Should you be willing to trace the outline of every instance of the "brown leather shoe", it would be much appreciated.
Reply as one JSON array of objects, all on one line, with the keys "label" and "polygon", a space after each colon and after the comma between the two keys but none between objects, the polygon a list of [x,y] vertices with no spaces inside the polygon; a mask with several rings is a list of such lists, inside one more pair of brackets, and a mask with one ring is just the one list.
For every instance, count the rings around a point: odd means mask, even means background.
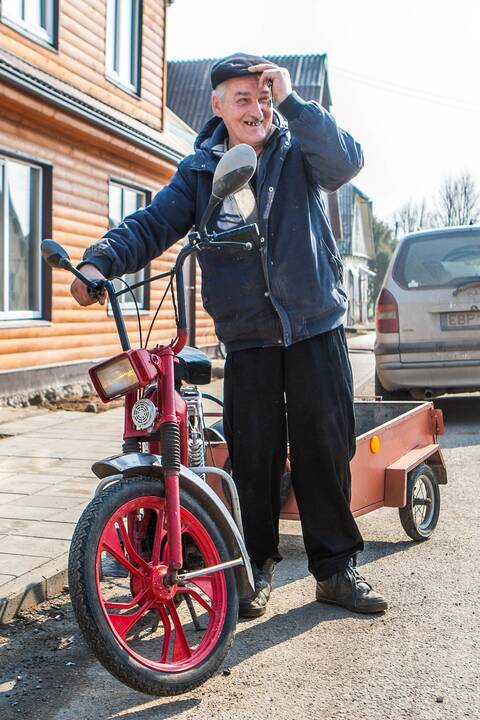
[{"label": "brown leather shoe", "polygon": [[378,593],[374,591],[369,583],[360,575],[355,567],[348,566],[343,570],[322,581],[317,581],[316,590],[316,601],[342,606],[352,611],[362,613],[376,613],[385,611],[388,606],[387,601]]},{"label": "brown leather shoe", "polygon": [[267,604],[270,597],[275,564],[274,560],[268,558],[261,568],[252,563],[252,570],[254,578],[255,590],[253,595],[249,598],[240,601],[239,606],[239,617],[249,618],[258,617],[265,613]]}]

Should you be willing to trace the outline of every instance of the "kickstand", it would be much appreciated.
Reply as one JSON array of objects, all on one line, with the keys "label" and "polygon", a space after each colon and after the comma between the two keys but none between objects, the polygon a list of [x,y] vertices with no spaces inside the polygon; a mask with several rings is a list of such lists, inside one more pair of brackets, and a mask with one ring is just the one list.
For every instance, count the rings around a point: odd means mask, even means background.
[{"label": "kickstand", "polygon": [[200,623],[193,604],[191,597],[186,593],[185,593],[184,597],[194,624],[196,631],[203,631],[204,629]]}]

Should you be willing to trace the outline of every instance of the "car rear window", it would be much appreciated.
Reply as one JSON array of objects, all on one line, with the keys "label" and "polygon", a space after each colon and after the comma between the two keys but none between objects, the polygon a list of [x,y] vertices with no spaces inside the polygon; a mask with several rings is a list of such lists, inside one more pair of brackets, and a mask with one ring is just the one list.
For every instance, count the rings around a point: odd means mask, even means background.
[{"label": "car rear window", "polygon": [[393,270],[393,277],[399,285],[407,289],[443,287],[455,287],[470,282],[480,281],[480,233],[467,233],[440,235],[407,238],[400,249]]}]

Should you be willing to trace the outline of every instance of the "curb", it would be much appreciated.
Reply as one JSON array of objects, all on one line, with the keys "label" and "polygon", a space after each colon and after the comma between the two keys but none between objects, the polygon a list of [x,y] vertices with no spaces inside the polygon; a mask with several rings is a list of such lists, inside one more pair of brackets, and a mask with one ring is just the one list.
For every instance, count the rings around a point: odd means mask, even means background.
[{"label": "curb", "polygon": [[0,601],[0,625],[10,623],[18,613],[35,607],[46,600],[55,598],[63,591],[68,582],[68,553],[64,553],[57,558],[46,563],[38,568],[33,574],[29,574],[29,582],[25,585],[25,576],[21,576],[2,586]]}]

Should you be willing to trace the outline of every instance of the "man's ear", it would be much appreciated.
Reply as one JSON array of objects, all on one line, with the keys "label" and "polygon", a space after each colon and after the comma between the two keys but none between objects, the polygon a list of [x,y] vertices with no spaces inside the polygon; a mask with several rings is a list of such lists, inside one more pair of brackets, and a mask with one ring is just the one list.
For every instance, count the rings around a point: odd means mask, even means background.
[{"label": "man's ear", "polygon": [[211,97],[211,103],[213,112],[216,116],[221,117],[222,117],[221,105],[220,101],[218,97],[214,92]]}]

